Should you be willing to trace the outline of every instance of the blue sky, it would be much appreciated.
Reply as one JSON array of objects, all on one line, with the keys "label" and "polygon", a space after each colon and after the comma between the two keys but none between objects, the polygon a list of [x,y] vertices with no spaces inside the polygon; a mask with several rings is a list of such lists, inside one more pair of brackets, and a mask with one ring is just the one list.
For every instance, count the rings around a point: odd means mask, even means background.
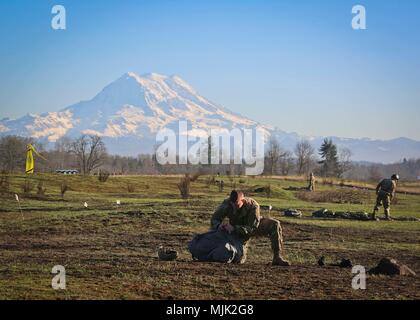
[{"label": "blue sky", "polygon": [[[12,0],[0,2],[0,117],[19,117],[29,112],[36,113],[55,111],[81,100],[90,99],[106,85],[128,71],[134,71],[140,74],[151,72],[178,75],[194,86],[202,95],[234,111],[264,123],[272,124],[284,130],[310,135],[336,135],[346,137],[392,138],[406,136],[420,140],[420,1],[413,0],[391,1],[312,1],[263,1],[235,0],[181,1],[78,0],[36,1]],[[67,11],[67,31],[56,31],[51,28],[51,7],[56,4],[63,4]],[[367,11],[367,30],[354,31],[351,27],[352,5],[364,4]]]}]

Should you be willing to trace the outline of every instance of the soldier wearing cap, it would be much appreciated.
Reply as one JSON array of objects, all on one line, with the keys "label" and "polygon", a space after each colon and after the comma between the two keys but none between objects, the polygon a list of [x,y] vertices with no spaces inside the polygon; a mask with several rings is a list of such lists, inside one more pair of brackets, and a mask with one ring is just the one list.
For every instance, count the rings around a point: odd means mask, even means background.
[{"label": "soldier wearing cap", "polygon": [[380,207],[383,206],[386,219],[391,221],[390,210],[390,205],[393,198],[395,194],[397,181],[399,180],[399,174],[393,174],[390,179],[384,179],[377,185],[376,190],[377,198],[372,217],[373,220],[377,220],[376,214]]}]

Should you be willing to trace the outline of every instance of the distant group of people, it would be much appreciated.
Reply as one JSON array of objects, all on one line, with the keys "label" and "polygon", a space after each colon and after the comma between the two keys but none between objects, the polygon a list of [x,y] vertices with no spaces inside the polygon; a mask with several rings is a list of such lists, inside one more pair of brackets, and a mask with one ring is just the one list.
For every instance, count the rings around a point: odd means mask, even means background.
[{"label": "distant group of people", "polygon": [[[254,199],[244,196],[243,192],[234,190],[230,194],[229,198],[225,199],[219,207],[215,211],[211,219],[211,230],[219,230],[234,235],[243,244],[243,255],[239,262],[244,263],[247,257],[247,251],[250,239],[254,237],[264,236],[270,238],[273,257],[272,264],[279,266],[290,266],[290,262],[285,259],[282,251],[283,245],[283,238],[281,225],[279,220],[260,216],[260,205]],[[376,190],[377,197],[372,216],[372,220],[378,220],[376,214],[380,207],[383,206],[387,220],[391,220],[390,211],[390,204],[395,194],[397,181],[399,180],[398,174],[393,174],[390,179],[384,179],[377,185]],[[314,173],[310,173],[308,181],[308,191],[314,191],[316,180]],[[225,223],[227,217],[229,221]]]},{"label": "distant group of people", "polygon": [[[388,179],[384,179],[380,181],[376,188],[376,193],[377,197],[376,202],[372,215],[372,220],[379,220],[376,215],[380,207],[383,206],[386,220],[391,220],[390,212],[390,208],[391,202],[395,195],[397,181],[399,181],[399,174],[394,174]],[[308,191],[315,191],[315,184],[316,180],[313,172],[311,172],[308,179],[309,184],[308,187]]]}]

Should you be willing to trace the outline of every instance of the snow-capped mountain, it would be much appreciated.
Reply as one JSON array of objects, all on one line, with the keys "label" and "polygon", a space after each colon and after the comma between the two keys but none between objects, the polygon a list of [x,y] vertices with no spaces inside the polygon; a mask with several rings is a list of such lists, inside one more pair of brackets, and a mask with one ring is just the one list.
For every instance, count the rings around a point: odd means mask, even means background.
[{"label": "snow-capped mountain", "polygon": [[[187,82],[176,76],[167,76],[153,73],[142,76],[129,72],[107,86],[91,100],[80,102],[56,112],[50,112],[39,115],[29,114],[18,119],[0,119],[0,135],[15,135],[30,136],[51,144],[63,136],[74,137],[84,134],[96,134],[102,136],[110,152],[128,155],[152,152],[156,141],[156,134],[160,128],[169,128],[177,131],[179,120],[187,120],[191,129],[214,130],[238,128],[261,128],[267,136],[272,135],[276,137],[284,148],[292,150],[295,144],[304,137],[294,133],[288,133],[268,125],[264,125],[233,112],[208,100],[196,92]],[[349,147],[353,152],[355,160],[386,162],[396,161],[406,157],[420,157],[420,142],[404,138],[386,141],[363,139],[345,139],[333,137],[334,141],[341,147]],[[319,146],[323,138],[311,138],[315,147]]]},{"label": "snow-capped mountain", "polygon": [[163,128],[169,128],[177,131],[179,120],[188,120],[191,129],[215,130],[222,128],[228,129],[259,126],[268,134],[271,127],[257,124],[256,122],[241,116],[211,102],[197,93],[188,83],[176,76],[166,76],[153,73],[142,76],[129,72],[107,86],[91,100],[77,103],[57,112],[51,112],[39,115],[30,114],[16,120],[4,119],[0,121],[0,134],[14,134],[34,137],[49,142],[53,142],[63,136],[75,137],[81,134],[96,134],[103,137],[110,152],[134,155],[140,153],[152,152],[157,131]]}]

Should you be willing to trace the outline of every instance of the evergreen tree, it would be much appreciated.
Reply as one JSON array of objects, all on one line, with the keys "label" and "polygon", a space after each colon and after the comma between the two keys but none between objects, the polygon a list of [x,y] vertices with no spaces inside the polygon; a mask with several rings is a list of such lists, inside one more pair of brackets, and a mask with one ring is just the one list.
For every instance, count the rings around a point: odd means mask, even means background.
[{"label": "evergreen tree", "polygon": [[319,150],[319,153],[322,159],[319,163],[321,164],[321,174],[326,177],[329,176],[334,176],[339,177],[341,174],[340,164],[338,158],[337,146],[333,143],[331,139],[325,138]]}]

